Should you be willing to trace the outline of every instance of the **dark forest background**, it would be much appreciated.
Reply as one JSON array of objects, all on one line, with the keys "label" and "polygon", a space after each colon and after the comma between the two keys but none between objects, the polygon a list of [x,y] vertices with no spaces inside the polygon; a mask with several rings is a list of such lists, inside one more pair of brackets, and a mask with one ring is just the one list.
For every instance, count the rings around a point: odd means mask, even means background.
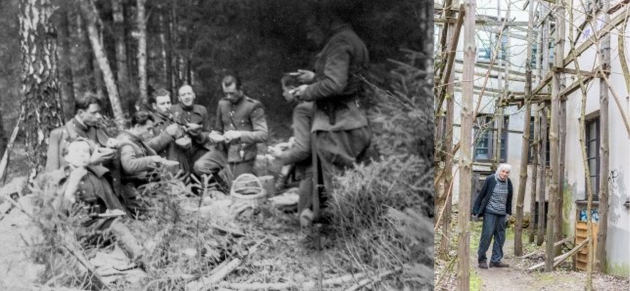
[{"label": "dark forest background", "polygon": [[[279,80],[284,72],[310,68],[320,47],[307,38],[306,19],[319,8],[318,1],[271,0],[181,0],[177,1],[149,0],[146,4],[146,21],[148,92],[157,87],[167,88],[176,96],[176,88],[185,83],[192,83],[197,95],[197,103],[207,106],[213,116],[214,108],[221,96],[219,79],[228,72],[237,72],[242,77],[245,94],[259,100],[265,105],[272,139],[290,136],[291,108],[282,100]],[[367,43],[371,59],[370,80],[386,90],[393,70],[398,64],[387,60],[405,60],[405,49],[420,52],[432,41],[427,38],[427,29],[433,25],[423,20],[431,18],[420,14],[422,1],[412,0],[398,0],[392,1],[365,0],[356,2],[351,23],[360,37]],[[87,91],[97,92],[105,102],[109,102],[101,71],[94,57],[77,1],[55,0],[54,24],[56,32],[61,105],[67,121],[73,114],[72,102],[75,96]],[[123,109],[127,115],[132,112],[139,97],[136,18],[137,0],[96,0],[98,17],[97,21],[107,56],[117,81]],[[21,70],[18,16],[20,0],[0,0],[0,112],[4,139],[0,144],[2,150],[19,113],[19,105],[22,100],[20,78]],[[114,20],[114,2],[120,3],[122,22]],[[121,60],[116,51],[116,44],[124,46],[125,58]],[[422,70],[423,63],[415,66]],[[113,112],[107,107],[110,117]]]}]

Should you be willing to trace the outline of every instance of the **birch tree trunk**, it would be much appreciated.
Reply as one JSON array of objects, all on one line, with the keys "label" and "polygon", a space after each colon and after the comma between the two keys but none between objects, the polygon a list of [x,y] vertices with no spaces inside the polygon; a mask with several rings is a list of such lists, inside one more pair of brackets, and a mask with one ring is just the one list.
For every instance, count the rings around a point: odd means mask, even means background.
[{"label": "birch tree trunk", "polygon": [[128,71],[127,70],[127,56],[125,40],[124,17],[124,11],[120,0],[111,0],[112,8],[112,12],[114,24],[114,36],[116,44],[115,46],[116,56],[116,74],[121,96],[121,102],[126,106],[130,105],[129,87],[130,87]]},{"label": "birch tree trunk", "polygon": [[74,80],[72,71],[71,50],[71,37],[69,19],[67,8],[62,6],[58,12],[59,22],[59,28],[60,46],[58,51],[61,91],[61,102],[63,115],[63,120],[68,120],[72,118],[74,114],[74,102],[75,98],[74,91]]},{"label": "birch tree trunk", "polygon": [[[528,102],[526,106],[525,117],[525,125],[523,130],[523,134],[521,158],[519,181],[519,185],[516,203],[516,218],[514,250],[515,256],[522,256],[522,235],[523,215],[525,191],[527,182],[527,170],[529,146],[529,140],[530,124],[529,120],[531,115],[531,106]],[[530,82],[526,82],[526,91],[525,96],[531,96],[531,79]],[[531,68],[525,72],[531,78]]]},{"label": "birch tree trunk", "polygon": [[458,253],[458,290],[469,290],[470,283],[469,264],[469,254],[470,230],[469,228],[471,197],[472,156],[471,151],[472,146],[471,140],[473,120],[472,119],[474,68],[476,54],[475,35],[475,22],[476,0],[465,0],[464,41],[464,54],[463,65],[462,88],[463,95],[461,114],[461,133],[460,140],[461,144],[460,167],[460,177],[459,214],[458,225],[460,230],[458,242],[459,242]]},{"label": "birch tree trunk", "polygon": [[22,66],[21,81],[23,97],[21,104],[24,114],[23,131],[25,135],[25,142],[31,177],[42,171],[45,163],[49,136],[51,130],[62,125],[62,118],[60,105],[58,101],[60,97],[57,62],[57,48],[56,37],[57,33],[53,25],[51,17],[54,12],[54,8],[49,0],[20,0],[19,5],[19,11],[20,45]]},{"label": "birch tree trunk", "polygon": [[103,48],[96,25],[96,21],[99,17],[94,4],[93,0],[85,0],[80,2],[81,7],[85,20],[91,45],[99,67],[102,71],[104,80],[107,88],[109,98],[112,108],[117,129],[120,131],[124,130],[124,115],[118,93],[118,89],[108,60],[104,52]]},{"label": "birch tree trunk", "polygon": [[146,0],[137,0],[137,7],[138,45],[138,73],[140,100],[143,105],[148,104],[147,99],[147,64],[146,31],[146,17],[145,8]]}]

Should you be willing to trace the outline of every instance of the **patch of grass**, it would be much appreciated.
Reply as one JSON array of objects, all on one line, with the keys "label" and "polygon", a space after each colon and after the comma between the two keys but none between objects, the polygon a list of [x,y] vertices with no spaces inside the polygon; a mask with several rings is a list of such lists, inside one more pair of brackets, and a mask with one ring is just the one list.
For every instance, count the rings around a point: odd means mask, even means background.
[{"label": "patch of grass", "polygon": [[483,282],[481,278],[478,274],[476,270],[472,269],[471,268],[469,280],[470,284],[470,291],[478,291],[482,290]]}]

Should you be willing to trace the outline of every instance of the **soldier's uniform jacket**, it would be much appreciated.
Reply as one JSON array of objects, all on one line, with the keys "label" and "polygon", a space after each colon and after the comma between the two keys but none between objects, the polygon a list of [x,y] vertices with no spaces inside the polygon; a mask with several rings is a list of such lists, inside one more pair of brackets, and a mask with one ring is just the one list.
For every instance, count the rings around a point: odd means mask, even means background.
[{"label": "soldier's uniform jacket", "polygon": [[141,179],[146,177],[148,171],[153,169],[157,166],[150,156],[158,155],[155,151],[138,137],[125,130],[116,137],[121,143],[119,150],[123,176],[122,175],[123,184],[125,180],[134,179]]},{"label": "soldier's uniform jacket", "polygon": [[71,118],[64,126],[56,128],[50,134],[45,171],[50,172],[58,169],[67,165],[66,161],[62,157],[63,141],[72,140],[81,137],[87,139],[93,149],[97,145],[105,147],[109,137],[105,130],[98,127],[89,127],[83,124],[74,118]]},{"label": "soldier's uniform jacket", "polygon": [[[222,98],[218,103],[216,124],[214,129],[222,134],[230,130],[242,131],[241,139],[232,141],[228,146],[227,152],[228,154],[228,162],[233,163],[254,160],[257,154],[256,143],[267,142],[268,130],[263,108],[260,102],[245,96],[238,103],[233,105],[227,98]],[[241,158],[240,151],[244,152]]]},{"label": "soldier's uniform jacket", "polygon": [[[88,166],[86,175],[81,180],[78,186],[76,195],[77,199],[90,205],[100,205],[100,212],[104,212],[108,209],[114,210],[115,208],[126,212],[126,209],[114,192],[112,186],[110,173],[107,168],[100,166]],[[51,178],[52,185],[56,187],[57,191],[55,191],[57,195],[63,195],[68,185],[66,183],[72,171],[71,166],[68,165],[46,174]]]},{"label": "soldier's uniform jacket", "polygon": [[[159,142],[156,142],[152,147],[152,143],[148,143],[160,156],[169,160],[178,161],[179,163],[179,168],[186,172],[190,172],[192,170],[189,164],[186,151],[175,144],[174,140],[183,136],[185,133],[182,127],[180,126],[176,135],[170,139],[168,143],[165,143],[161,148]],[[155,123],[153,132],[156,138],[165,134],[168,135],[165,130],[169,126],[175,122],[169,117],[156,112],[153,115]]]},{"label": "soldier's uniform jacket", "polygon": [[204,106],[193,104],[192,108],[188,108],[184,107],[181,103],[179,103],[172,106],[171,109],[173,116],[174,121],[181,124],[192,123],[201,125],[205,128],[202,128],[201,133],[196,136],[195,137],[191,136],[193,142],[193,146],[197,148],[204,147],[204,145],[208,140],[208,131],[205,127],[207,124],[208,117],[207,110]]},{"label": "soldier's uniform jacket", "polygon": [[296,164],[299,176],[304,176],[306,173],[311,171],[312,158],[311,157],[311,135],[310,131],[313,118],[313,102],[301,102],[294,108],[292,121],[293,135],[295,138],[295,143],[293,147],[283,152],[278,158],[285,164]]},{"label": "soldier's uniform jacket", "polygon": [[348,25],[342,25],[334,30],[333,35],[323,49],[317,56],[315,67],[315,81],[307,87],[302,98],[308,101],[315,101],[315,111],[312,132],[320,130],[327,131],[351,130],[367,126],[367,119],[359,104],[359,100],[361,94],[362,82],[361,78],[366,70],[369,60],[368,52],[364,43]]}]

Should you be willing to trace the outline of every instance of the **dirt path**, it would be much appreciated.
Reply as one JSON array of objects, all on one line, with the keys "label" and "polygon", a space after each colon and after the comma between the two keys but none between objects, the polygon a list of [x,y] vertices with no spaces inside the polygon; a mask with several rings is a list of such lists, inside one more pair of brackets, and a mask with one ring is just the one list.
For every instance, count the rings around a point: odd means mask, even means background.
[{"label": "dirt path", "polygon": [[[582,290],[586,284],[586,272],[561,271],[562,270],[549,273],[539,272],[528,272],[527,268],[543,260],[536,260],[518,259],[514,257],[513,250],[514,240],[507,240],[504,247],[505,256],[503,262],[510,264],[510,268],[498,268],[480,269],[477,264],[476,248],[470,250],[471,254],[470,261],[474,271],[481,281],[479,290],[525,291],[530,291],[547,290],[552,291],[559,290]],[[630,284],[628,280],[601,274],[595,274],[593,278],[593,286],[595,290],[630,290]],[[488,252],[488,259],[491,254],[491,249]]]}]

